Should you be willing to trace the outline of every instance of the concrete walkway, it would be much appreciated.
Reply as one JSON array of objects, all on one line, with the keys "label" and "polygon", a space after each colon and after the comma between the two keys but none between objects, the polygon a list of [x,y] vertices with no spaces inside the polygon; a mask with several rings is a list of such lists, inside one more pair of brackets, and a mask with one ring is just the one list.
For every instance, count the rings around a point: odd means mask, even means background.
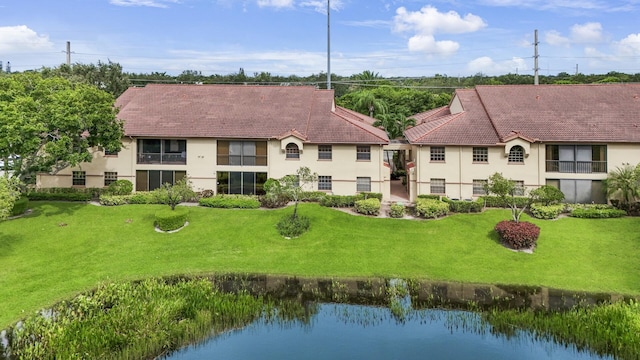
[{"label": "concrete walkway", "polygon": [[406,189],[401,180],[391,180],[390,189],[390,202],[398,202],[409,203],[409,195]]}]

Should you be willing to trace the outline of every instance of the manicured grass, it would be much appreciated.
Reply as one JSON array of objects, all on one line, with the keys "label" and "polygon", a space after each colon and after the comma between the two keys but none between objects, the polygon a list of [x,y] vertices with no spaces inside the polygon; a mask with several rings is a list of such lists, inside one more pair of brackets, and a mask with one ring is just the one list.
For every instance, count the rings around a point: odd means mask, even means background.
[{"label": "manicured grass", "polygon": [[161,205],[134,205],[106,207],[72,203],[33,202],[30,206],[34,212],[29,216],[0,223],[0,329],[17,320],[26,312],[32,312],[107,281],[137,279],[153,276],[223,272],[283,274],[306,276],[373,276],[451,280],[469,282],[538,285],[575,290],[615,292],[640,295],[640,218],[600,219],[596,220],[568,218],[551,221],[533,221],[542,228],[535,254],[514,253],[499,244],[493,228],[500,220],[509,219],[510,213],[504,210],[488,210],[481,214],[460,214],[437,220],[413,220],[366,218],[313,204],[300,204],[299,213],[311,219],[311,230],[297,239],[285,240],[278,234],[275,225],[281,217],[292,212],[292,208],[273,210],[234,210],[191,207],[189,226],[174,234],[157,233],[153,227],[154,215]]}]

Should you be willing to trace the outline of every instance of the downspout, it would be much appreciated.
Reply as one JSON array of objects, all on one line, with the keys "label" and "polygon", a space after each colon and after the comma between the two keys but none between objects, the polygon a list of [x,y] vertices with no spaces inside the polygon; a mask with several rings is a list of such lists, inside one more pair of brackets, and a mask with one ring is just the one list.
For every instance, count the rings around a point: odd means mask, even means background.
[{"label": "downspout", "polygon": [[[541,173],[541,164],[540,151],[541,143],[539,143],[537,144],[538,148],[537,150],[538,154],[538,189],[541,185],[541,180],[542,182]],[[545,159],[546,161],[546,158]]]}]

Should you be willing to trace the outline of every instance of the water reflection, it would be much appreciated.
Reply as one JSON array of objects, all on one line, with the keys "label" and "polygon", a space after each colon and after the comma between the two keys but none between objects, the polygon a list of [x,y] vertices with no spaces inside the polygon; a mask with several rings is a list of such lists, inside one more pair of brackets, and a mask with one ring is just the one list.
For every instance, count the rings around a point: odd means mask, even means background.
[{"label": "water reflection", "polygon": [[203,343],[192,346],[171,355],[168,359],[198,359],[208,357],[231,359],[278,359],[285,358],[308,359],[342,359],[365,358],[388,359],[514,359],[610,359],[614,358],[582,351],[571,345],[559,345],[547,339],[537,339],[529,332],[515,331],[506,335],[499,333],[484,321],[478,310],[501,308],[564,311],[578,304],[587,306],[625,299],[622,295],[575,292],[537,287],[511,286],[372,278],[358,279],[318,279],[291,277],[223,275],[212,277],[213,286],[223,291],[245,291],[298,304],[297,316],[286,316],[287,311],[281,311],[279,316],[268,316],[242,329],[213,337]]}]

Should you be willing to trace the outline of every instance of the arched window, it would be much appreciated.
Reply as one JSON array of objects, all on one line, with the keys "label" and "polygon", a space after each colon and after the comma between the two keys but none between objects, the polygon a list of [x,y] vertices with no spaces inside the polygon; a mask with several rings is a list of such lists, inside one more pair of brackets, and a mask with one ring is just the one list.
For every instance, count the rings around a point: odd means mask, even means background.
[{"label": "arched window", "polygon": [[511,148],[508,157],[508,163],[523,163],[524,161],[524,150],[522,146],[516,145]]},{"label": "arched window", "polygon": [[293,143],[288,143],[290,144],[287,144],[285,149],[286,153],[286,159],[299,159],[300,155],[299,149],[297,145]]}]

